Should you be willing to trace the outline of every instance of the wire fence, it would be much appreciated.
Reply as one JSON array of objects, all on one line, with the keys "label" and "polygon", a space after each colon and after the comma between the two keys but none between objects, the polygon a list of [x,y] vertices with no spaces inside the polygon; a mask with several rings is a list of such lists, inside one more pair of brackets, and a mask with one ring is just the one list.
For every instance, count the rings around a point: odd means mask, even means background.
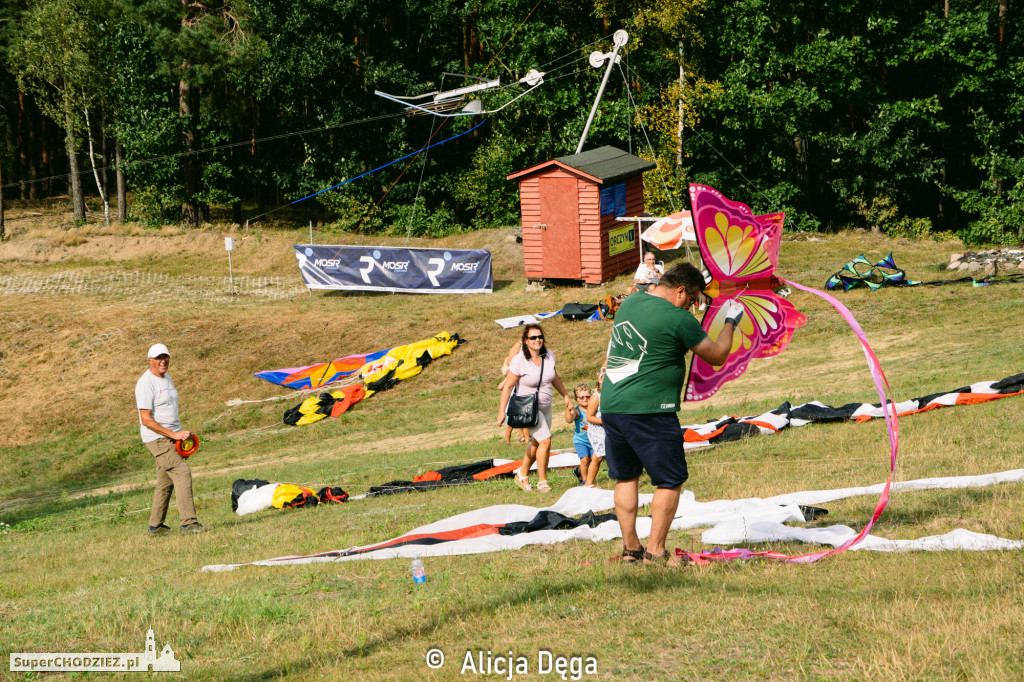
[{"label": "wire fence", "polygon": [[114,294],[128,299],[143,298],[147,300],[162,299],[229,299],[240,296],[274,300],[287,299],[306,294],[307,290],[296,277],[279,277],[235,276],[232,283],[228,277],[192,275],[173,275],[135,271],[98,272],[86,269],[78,269],[43,275],[28,274],[0,275],[0,295],[71,295],[90,294],[97,295]]}]

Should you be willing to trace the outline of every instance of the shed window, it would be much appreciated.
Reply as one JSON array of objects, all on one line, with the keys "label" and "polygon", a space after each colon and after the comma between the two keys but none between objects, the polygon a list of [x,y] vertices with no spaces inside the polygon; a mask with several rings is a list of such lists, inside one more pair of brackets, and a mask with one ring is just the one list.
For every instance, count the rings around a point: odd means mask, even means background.
[{"label": "shed window", "polygon": [[601,215],[613,214],[616,216],[624,216],[626,208],[626,182],[621,182],[617,184],[602,188],[600,191]]}]

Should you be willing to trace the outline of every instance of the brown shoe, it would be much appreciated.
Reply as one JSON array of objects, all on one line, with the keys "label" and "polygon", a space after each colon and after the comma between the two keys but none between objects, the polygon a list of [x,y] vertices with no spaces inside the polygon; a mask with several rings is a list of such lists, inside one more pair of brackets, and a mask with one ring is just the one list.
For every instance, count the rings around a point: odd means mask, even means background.
[{"label": "brown shoe", "polygon": [[205,532],[205,529],[200,523],[196,522],[195,523],[189,524],[180,528],[180,533],[185,534],[200,533]]},{"label": "brown shoe", "polygon": [[[657,556],[645,551],[643,555],[643,564],[652,564],[663,565],[674,568],[683,565],[683,562],[676,553],[666,549],[662,555]],[[688,560],[685,565],[690,565]]]},{"label": "brown shoe", "polygon": [[636,564],[642,562],[647,553],[642,545],[637,550],[630,550],[623,547],[623,549],[620,558],[621,563],[626,564]]}]

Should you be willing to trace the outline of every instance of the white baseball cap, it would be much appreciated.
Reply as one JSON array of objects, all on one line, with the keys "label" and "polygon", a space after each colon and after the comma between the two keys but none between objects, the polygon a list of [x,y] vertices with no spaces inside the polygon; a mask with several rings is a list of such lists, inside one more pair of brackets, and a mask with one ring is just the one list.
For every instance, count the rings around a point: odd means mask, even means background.
[{"label": "white baseball cap", "polygon": [[158,343],[151,346],[148,352],[148,358],[152,359],[165,354],[169,356],[169,352],[166,346],[163,344]]}]

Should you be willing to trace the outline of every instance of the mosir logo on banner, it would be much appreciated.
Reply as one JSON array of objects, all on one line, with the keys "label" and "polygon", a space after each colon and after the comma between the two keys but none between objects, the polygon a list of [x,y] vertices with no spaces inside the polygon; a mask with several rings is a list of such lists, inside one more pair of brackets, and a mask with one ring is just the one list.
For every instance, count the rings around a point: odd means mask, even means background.
[{"label": "mosir logo on banner", "polygon": [[90,671],[107,672],[163,672],[181,672],[181,662],[176,659],[170,644],[166,644],[158,656],[153,629],[148,629],[145,651],[141,653],[10,653],[10,671],[40,672],[61,671],[86,672]]},{"label": "mosir logo on banner", "polygon": [[[430,267],[427,274],[433,286],[437,287],[441,286],[436,276],[443,272],[447,263],[453,259],[451,253],[446,251],[443,255],[443,258],[431,258],[427,260]],[[456,262],[450,264],[449,272],[476,273],[479,267],[479,262]]]},{"label": "mosir logo on banner", "polygon": [[359,269],[362,280],[367,284],[372,283],[369,276],[375,266],[379,267],[383,270],[399,273],[408,273],[410,261],[381,261],[382,253],[378,250],[374,250],[371,256],[361,256],[359,260],[365,264],[365,267]]}]

